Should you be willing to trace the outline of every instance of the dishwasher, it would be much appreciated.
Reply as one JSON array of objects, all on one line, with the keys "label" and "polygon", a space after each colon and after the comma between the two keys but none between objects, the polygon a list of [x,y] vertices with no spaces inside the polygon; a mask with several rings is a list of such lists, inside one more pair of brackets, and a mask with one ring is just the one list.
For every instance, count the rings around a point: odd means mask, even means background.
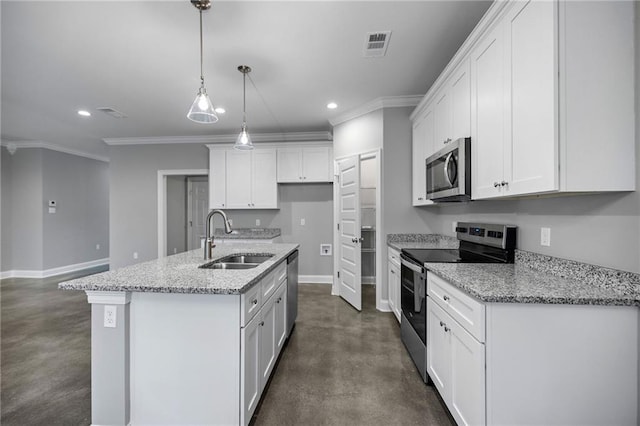
[{"label": "dishwasher", "polygon": [[298,250],[296,250],[288,256],[287,261],[287,334],[290,335],[294,327],[298,309]]}]

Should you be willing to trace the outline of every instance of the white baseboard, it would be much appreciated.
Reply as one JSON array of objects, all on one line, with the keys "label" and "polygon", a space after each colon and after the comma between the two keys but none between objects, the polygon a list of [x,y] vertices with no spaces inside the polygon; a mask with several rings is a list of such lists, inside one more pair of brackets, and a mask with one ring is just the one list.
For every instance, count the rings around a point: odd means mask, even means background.
[{"label": "white baseboard", "polygon": [[91,261],[43,270],[13,270],[0,272],[0,279],[13,278],[46,278],[54,276],[82,270],[95,267],[107,265],[109,264],[109,258],[104,258]]},{"label": "white baseboard", "polygon": [[333,275],[299,275],[299,283],[304,283],[325,284],[333,284]]}]

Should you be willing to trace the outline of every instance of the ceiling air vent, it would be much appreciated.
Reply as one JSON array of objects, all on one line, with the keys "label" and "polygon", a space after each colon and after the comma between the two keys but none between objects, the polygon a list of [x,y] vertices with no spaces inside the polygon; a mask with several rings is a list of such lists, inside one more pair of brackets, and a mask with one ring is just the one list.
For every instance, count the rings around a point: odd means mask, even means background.
[{"label": "ceiling air vent", "polygon": [[126,118],[127,116],[123,113],[119,111],[109,107],[100,107],[96,109],[115,118]]},{"label": "ceiling air vent", "polygon": [[382,31],[378,32],[366,33],[364,52],[364,57],[380,57],[385,56],[388,46],[391,34],[391,31]]}]

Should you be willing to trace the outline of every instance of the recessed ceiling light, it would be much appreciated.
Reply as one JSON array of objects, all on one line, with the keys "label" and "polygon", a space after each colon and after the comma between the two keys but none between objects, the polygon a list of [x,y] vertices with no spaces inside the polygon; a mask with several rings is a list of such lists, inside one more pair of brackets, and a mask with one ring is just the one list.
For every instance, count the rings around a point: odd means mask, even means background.
[{"label": "recessed ceiling light", "polygon": [[89,111],[85,110],[79,110],[77,111],[78,115],[82,116],[87,117],[91,116],[91,113]]},{"label": "recessed ceiling light", "polygon": [[221,114],[227,113],[225,109],[221,107],[217,107],[216,109],[215,107],[215,112]]},{"label": "recessed ceiling light", "polygon": [[329,109],[336,109],[338,107],[337,103],[333,102],[329,102],[331,103],[328,103],[326,107]]}]

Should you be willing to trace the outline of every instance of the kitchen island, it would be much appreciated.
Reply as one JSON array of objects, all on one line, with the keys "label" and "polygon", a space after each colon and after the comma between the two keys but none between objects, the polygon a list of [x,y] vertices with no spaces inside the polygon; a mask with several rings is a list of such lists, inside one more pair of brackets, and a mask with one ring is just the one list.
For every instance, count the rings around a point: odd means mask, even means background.
[{"label": "kitchen island", "polygon": [[[224,244],[215,248],[213,259],[204,261],[201,250],[191,251],[59,284],[60,289],[85,291],[92,306],[92,425],[179,424],[248,424],[290,331],[286,328],[287,280],[287,257],[299,248],[297,244]],[[239,270],[203,269],[198,266],[236,254],[264,254],[273,256],[254,268]]]}]

